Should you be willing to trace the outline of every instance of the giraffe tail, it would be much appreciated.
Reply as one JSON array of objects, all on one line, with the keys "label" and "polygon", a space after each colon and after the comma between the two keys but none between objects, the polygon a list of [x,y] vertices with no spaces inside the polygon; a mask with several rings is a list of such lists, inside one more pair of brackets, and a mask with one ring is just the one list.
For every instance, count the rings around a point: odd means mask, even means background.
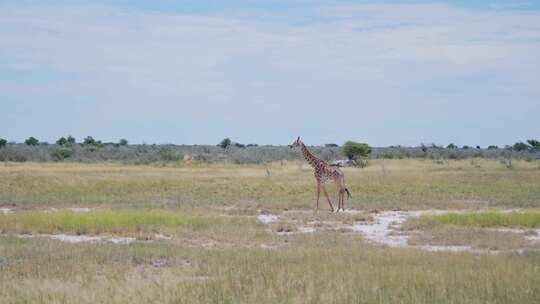
[{"label": "giraffe tail", "polygon": [[348,189],[349,188],[345,188],[345,190],[348,196],[348,198],[351,198],[351,195]]}]

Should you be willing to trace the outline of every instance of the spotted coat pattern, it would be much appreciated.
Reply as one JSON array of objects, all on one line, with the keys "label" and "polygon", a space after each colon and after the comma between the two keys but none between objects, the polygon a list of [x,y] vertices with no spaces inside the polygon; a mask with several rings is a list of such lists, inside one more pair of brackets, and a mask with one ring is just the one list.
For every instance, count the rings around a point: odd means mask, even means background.
[{"label": "spotted coat pattern", "polygon": [[344,177],[343,172],[339,168],[331,166],[329,164],[313,155],[307,148],[304,143],[300,142],[300,147],[303,155],[306,160],[314,169],[314,174],[317,181],[323,184],[332,181],[338,181]]},{"label": "spotted coat pattern", "polygon": [[338,212],[340,209],[345,210],[345,194],[350,198],[350,193],[345,184],[343,172],[337,167],[332,166],[312,154],[305,145],[298,137],[289,148],[300,148],[305,159],[314,169],[314,173],[317,184],[317,191],[316,210],[318,210],[320,193],[321,189],[323,190],[332,211],[334,211],[332,203],[324,186],[327,183],[332,181],[336,184],[338,192]]}]

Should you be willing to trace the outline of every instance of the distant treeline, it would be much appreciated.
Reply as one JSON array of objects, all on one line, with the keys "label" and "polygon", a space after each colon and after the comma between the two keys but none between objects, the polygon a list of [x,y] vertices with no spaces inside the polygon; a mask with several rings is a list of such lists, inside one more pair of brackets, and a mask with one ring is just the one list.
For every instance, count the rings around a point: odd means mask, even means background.
[{"label": "distant treeline", "polygon": [[[242,164],[255,164],[273,161],[301,159],[300,153],[291,150],[286,146],[277,146],[249,144],[245,145],[233,142],[228,138],[215,145],[182,145],[128,144],[127,140],[123,139],[116,143],[105,143],[95,140],[90,136],[78,143],[73,137],[61,138],[54,144],[40,142],[32,136],[23,143],[9,143],[0,138],[0,161],[13,161],[17,162],[34,161],[42,162],[53,161],[84,162],[94,162],[107,161],[134,164],[145,164],[186,161],[215,162],[226,162]],[[421,145],[417,147],[406,147],[396,146],[371,148],[370,153],[367,157],[371,159],[390,159],[421,158],[437,160],[450,159],[487,158],[535,160],[540,158],[540,142],[532,139],[509,146],[501,147],[491,146],[486,148],[450,145],[444,147],[435,145]],[[335,144],[327,144],[323,146],[315,146],[309,147],[315,154],[327,161],[333,161],[347,158],[343,152],[343,148]]]}]

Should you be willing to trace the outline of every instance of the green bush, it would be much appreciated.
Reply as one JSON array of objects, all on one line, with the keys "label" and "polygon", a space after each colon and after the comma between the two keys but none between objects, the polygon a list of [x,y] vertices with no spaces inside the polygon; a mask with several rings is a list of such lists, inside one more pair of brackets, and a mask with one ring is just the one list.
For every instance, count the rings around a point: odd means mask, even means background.
[{"label": "green bush", "polygon": [[66,138],[64,137],[62,137],[60,138],[56,141],[57,146],[58,145],[63,146],[67,145],[68,142]]},{"label": "green bush", "polygon": [[56,149],[51,155],[53,159],[57,161],[61,161],[74,155],[74,150],[69,148],[58,148],[60,149]]},{"label": "green bush", "polygon": [[224,149],[229,148],[227,147],[231,146],[232,142],[230,138],[225,138],[217,145],[220,147]]},{"label": "green bush", "polygon": [[126,139],[120,139],[119,144],[121,146],[127,146],[128,144],[128,140]]},{"label": "green bush", "polygon": [[160,156],[160,159],[164,161],[169,161],[176,162],[181,160],[182,158],[183,160],[183,154],[170,148],[164,148],[159,152]]},{"label": "green bush", "polygon": [[344,144],[343,151],[343,152],[348,159],[351,160],[355,160],[362,157],[367,157],[372,151],[372,150],[367,143],[358,143],[350,141],[348,141]]},{"label": "green bush", "polygon": [[33,137],[28,137],[30,138],[26,139],[24,143],[27,145],[33,146],[37,146],[39,144],[39,140]]},{"label": "green bush", "polygon": [[72,145],[76,143],[76,139],[70,135],[70,136],[67,137],[67,143],[70,145]]},{"label": "green bush", "polygon": [[6,146],[7,144],[7,140],[2,138],[0,138],[0,148],[2,148]]},{"label": "green bush", "polygon": [[95,140],[92,136],[86,136],[88,137],[84,138],[83,143],[85,145],[96,145],[97,142]]},{"label": "green bush", "polygon": [[533,150],[537,150],[540,151],[540,141],[534,139],[530,139],[528,140],[527,141],[527,142],[531,147]]},{"label": "green bush", "polygon": [[371,147],[366,143],[358,143],[350,141],[347,141],[344,145],[343,149],[343,153],[348,159],[353,161],[355,165],[361,167],[361,168],[365,167],[369,164],[366,159],[372,151]]},{"label": "green bush", "polygon": [[529,146],[526,144],[522,142],[518,142],[513,145],[512,149],[516,151],[525,151],[529,150]]}]

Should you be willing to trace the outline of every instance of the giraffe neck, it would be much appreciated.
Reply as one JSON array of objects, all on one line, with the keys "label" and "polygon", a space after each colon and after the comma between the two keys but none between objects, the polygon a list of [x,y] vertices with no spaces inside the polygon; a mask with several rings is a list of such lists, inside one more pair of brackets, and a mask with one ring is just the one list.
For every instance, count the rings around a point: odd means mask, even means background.
[{"label": "giraffe neck", "polygon": [[304,157],[309,164],[314,168],[318,167],[316,166],[322,161],[313,155],[303,143],[301,143],[301,149]]}]

